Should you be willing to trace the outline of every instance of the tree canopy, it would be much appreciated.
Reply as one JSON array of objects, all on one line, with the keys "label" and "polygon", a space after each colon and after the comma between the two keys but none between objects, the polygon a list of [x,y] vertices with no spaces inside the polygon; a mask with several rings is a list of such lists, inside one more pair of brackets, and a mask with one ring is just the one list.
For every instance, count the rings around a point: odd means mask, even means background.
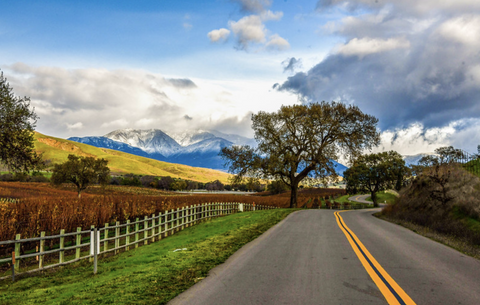
[{"label": "tree canopy", "polygon": [[81,192],[86,189],[89,185],[98,183],[99,184],[104,185],[108,184],[110,177],[110,170],[107,166],[109,160],[101,159],[96,159],[92,157],[83,157],[70,154],[67,161],[61,164],[55,164],[52,175],[51,181],[54,185],[58,185],[69,182],[74,184],[77,188],[79,199],[81,196]]},{"label": "tree canopy", "polygon": [[336,177],[335,167],[332,160],[338,160],[341,155],[351,158],[358,156],[364,150],[378,144],[380,136],[376,130],[377,119],[373,116],[362,113],[358,107],[334,102],[322,102],[305,105],[282,106],[277,112],[270,113],[262,111],[252,115],[252,126],[258,146],[254,148],[247,146],[236,146],[223,148],[220,154],[229,168],[229,172],[235,174],[235,180],[240,181],[246,177],[253,177],[266,179],[281,180],[291,189],[290,207],[297,207],[297,192],[299,183],[307,176],[324,177]]},{"label": "tree canopy", "polygon": [[14,172],[28,172],[38,167],[41,163],[41,157],[37,155],[34,149],[34,129],[36,124],[37,116],[34,111],[30,106],[30,99],[26,97],[21,98],[16,96],[3,74],[3,72],[0,72],[0,161],[10,170]]},{"label": "tree canopy", "polygon": [[423,176],[430,185],[429,190],[431,198],[438,201],[445,206],[455,198],[450,193],[450,180],[452,175],[452,171],[451,167],[456,165],[458,161],[464,158],[464,154],[461,149],[457,149],[451,146],[446,147],[440,147],[435,150],[436,155],[428,155],[421,158],[418,165],[413,167],[415,172],[419,176]]},{"label": "tree canopy", "polygon": [[356,159],[351,167],[344,172],[344,178],[347,183],[347,192],[351,194],[359,192],[370,192],[374,206],[378,206],[377,198],[376,194],[380,191],[389,188],[395,188],[399,190],[410,170],[405,166],[405,162],[400,154],[394,151],[390,151],[388,152],[374,153],[360,156]]}]

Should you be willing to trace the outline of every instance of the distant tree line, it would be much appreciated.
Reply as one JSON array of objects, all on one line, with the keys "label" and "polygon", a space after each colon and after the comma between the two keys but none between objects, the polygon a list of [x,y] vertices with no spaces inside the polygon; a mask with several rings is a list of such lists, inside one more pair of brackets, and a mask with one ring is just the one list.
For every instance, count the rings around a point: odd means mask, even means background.
[{"label": "distant tree line", "polygon": [[165,176],[161,177],[148,175],[136,175],[131,173],[124,175],[111,177],[110,182],[111,185],[122,185],[143,187],[154,188],[163,190],[176,191],[205,190],[210,191],[224,191],[222,190],[231,191],[233,190],[238,191],[254,191],[259,192],[265,190],[266,186],[256,181],[246,181],[245,183],[235,184],[225,184],[217,180],[205,183],[196,181],[178,178],[173,178],[169,176]]},{"label": "distant tree line", "polygon": [[[173,178],[169,176],[160,177],[148,175],[136,175],[131,173],[129,174],[114,176],[110,177],[108,184],[113,185],[120,185],[153,188],[170,191],[183,191],[196,190],[219,191],[244,191],[259,192],[267,190],[267,185],[261,183],[253,180],[237,184],[225,184],[217,180],[205,183],[191,180],[186,180],[178,178]],[[8,173],[0,174],[0,181],[15,182],[51,182],[50,178],[42,172],[33,172],[29,174],[20,172],[18,173]],[[273,184],[268,184],[268,190],[274,193],[278,193],[284,190],[285,187],[278,187],[273,181]]]}]

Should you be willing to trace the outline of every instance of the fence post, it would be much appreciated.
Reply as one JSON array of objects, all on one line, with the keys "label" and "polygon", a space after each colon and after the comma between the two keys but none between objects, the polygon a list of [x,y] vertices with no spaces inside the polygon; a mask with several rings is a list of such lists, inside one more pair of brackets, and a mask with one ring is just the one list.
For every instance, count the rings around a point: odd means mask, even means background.
[{"label": "fence post", "polygon": [[101,240],[100,235],[100,229],[98,229],[97,232],[97,241],[96,239],[97,247],[97,254],[100,254],[101,253],[101,249],[100,240]]},{"label": "fence post", "polygon": [[158,228],[158,233],[159,235],[158,240],[161,240],[162,238],[162,231],[163,223],[162,221],[163,217],[161,212],[159,212],[159,219],[158,226],[159,230]]},{"label": "fence post", "polygon": [[135,248],[138,248],[139,244],[138,246],[139,233],[138,235],[139,227],[139,219],[137,216],[135,223]]},{"label": "fence post", "polygon": [[186,214],[185,207],[182,207],[181,210],[181,230],[184,230],[185,226],[185,221],[186,217],[185,219]]},{"label": "fence post", "polygon": [[94,260],[94,238],[95,240],[94,231],[94,225],[91,225],[90,240],[90,253],[91,257],[89,258],[89,262],[93,262]]},{"label": "fence post", "polygon": [[180,219],[179,214],[180,208],[177,208],[175,215],[176,215],[176,227],[175,225],[176,229],[175,228],[174,233],[179,231]]},{"label": "fence post", "polygon": [[193,224],[197,224],[197,219],[198,205],[194,205],[193,220]]},{"label": "fence post", "polygon": [[98,247],[98,242],[97,237],[98,239],[97,232],[97,228],[94,228],[93,235],[93,240],[94,246],[93,244],[94,260],[94,274],[98,273],[97,272],[98,254],[97,255],[98,250],[97,245]]},{"label": "fence post", "polygon": [[[75,259],[79,259],[80,257],[81,252],[81,248],[77,247],[81,245],[81,234],[79,233],[76,236],[76,246],[77,246],[76,250]],[[77,232],[82,232],[81,231],[81,227],[77,227]]]},{"label": "fence post", "polygon": [[[42,239],[40,241],[40,248],[39,252],[42,253],[44,252],[45,245],[45,241],[46,240]],[[43,268],[44,256],[45,255],[41,254],[39,256],[39,268],[41,269]],[[45,237],[45,231],[42,231],[40,235],[41,238]]]},{"label": "fence post", "polygon": [[130,237],[130,220],[127,220],[126,233],[126,251],[129,251]]},{"label": "fence post", "polygon": [[166,210],[164,216],[165,222],[164,220],[164,225],[163,236],[166,237],[168,236],[168,222],[169,212],[170,211]]},{"label": "fence post", "polygon": [[118,220],[115,224],[116,228],[115,226],[115,248],[114,253],[115,255],[119,253],[119,250],[117,248],[119,247],[120,243],[120,228],[118,227],[120,224],[120,222]]},{"label": "fence post", "polygon": [[191,204],[188,208],[188,222],[187,226],[189,227],[193,225],[193,207]]},{"label": "fence post", "polygon": [[[15,257],[14,268],[16,273],[19,273],[20,271],[20,262],[18,258],[20,255],[21,244],[20,242],[16,242],[15,245],[15,252],[14,259]],[[21,234],[17,234],[16,236],[16,240],[19,241],[21,238]]]},{"label": "fence post", "polygon": [[105,223],[105,231],[104,236],[105,236],[104,240],[105,238],[104,245],[104,251],[106,252],[108,249],[108,240],[107,240],[109,236],[109,224],[107,223]]},{"label": "fence post", "polygon": [[144,245],[147,245],[148,243],[148,238],[147,240],[148,234],[148,216],[144,216]]},{"label": "fence post", "polygon": [[65,230],[63,229],[61,229],[60,232],[60,246],[59,259],[59,263],[63,263],[64,261],[64,241],[65,239],[63,235],[65,234]]},{"label": "fence post", "polygon": [[155,214],[152,214],[152,222],[151,237],[151,242],[155,242]]}]

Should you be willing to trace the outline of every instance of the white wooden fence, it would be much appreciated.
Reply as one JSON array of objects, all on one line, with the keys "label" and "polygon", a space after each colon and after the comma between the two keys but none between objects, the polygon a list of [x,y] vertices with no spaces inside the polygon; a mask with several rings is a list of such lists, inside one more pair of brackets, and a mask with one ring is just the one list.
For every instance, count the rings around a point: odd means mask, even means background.
[{"label": "white wooden fence", "polygon": [[[272,209],[277,207],[238,203],[210,203],[174,209],[156,215],[146,216],[142,219],[138,218],[132,222],[128,220],[121,225],[118,221],[112,226],[107,223],[103,228],[96,228],[92,226],[88,231],[77,228],[76,232],[66,233],[61,229],[59,235],[46,236],[42,231],[40,237],[21,239],[21,234],[16,234],[16,240],[0,241],[0,247],[10,247],[15,246],[11,256],[0,258],[0,264],[11,263],[11,275],[0,277],[0,281],[10,277],[14,280],[16,274],[23,274],[60,266],[76,262],[80,260],[89,258],[94,264],[94,274],[97,270],[97,259],[99,255],[111,252],[117,254],[122,250],[127,251],[140,245],[146,245],[166,237],[206,219],[223,216],[237,212]],[[20,269],[20,262],[30,259],[38,261],[38,268],[30,268],[22,273]],[[59,240],[51,243],[59,248],[45,250],[45,240]],[[30,249],[35,248],[22,254],[22,244],[28,244]],[[65,238],[72,239],[71,245],[65,244]],[[58,259],[52,259],[58,252]],[[49,256],[48,265],[45,256]]]}]

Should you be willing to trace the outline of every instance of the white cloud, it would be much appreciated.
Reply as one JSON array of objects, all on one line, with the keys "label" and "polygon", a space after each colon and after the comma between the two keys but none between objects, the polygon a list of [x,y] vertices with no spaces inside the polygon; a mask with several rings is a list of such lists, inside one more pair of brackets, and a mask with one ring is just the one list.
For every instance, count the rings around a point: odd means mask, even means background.
[{"label": "white cloud", "polygon": [[127,120],[123,118],[119,119],[109,122],[102,123],[100,126],[102,128],[106,128],[117,129],[124,128],[128,127],[128,123],[129,124]]},{"label": "white cloud", "polygon": [[404,13],[420,15],[428,15],[437,13],[439,11],[445,11],[459,13],[480,9],[480,2],[476,0],[420,0],[422,1],[414,0],[382,0],[378,1],[364,0],[328,0],[330,1],[319,0],[317,4],[317,9],[321,11],[329,8],[333,6],[338,6],[349,11],[367,8],[380,10],[387,6],[392,6],[397,10]]},{"label": "white cloud", "polygon": [[406,49],[410,48],[410,42],[406,38],[402,37],[395,38],[390,38],[385,40],[376,38],[360,38],[362,39],[355,38],[351,40],[346,44],[338,47],[337,53],[347,56],[357,56],[361,58],[367,55],[372,54],[389,51],[397,49]]},{"label": "white cloud", "polygon": [[405,128],[399,128],[386,130],[381,132],[381,142],[379,146],[372,151],[377,152],[393,150],[403,155],[413,155],[423,153],[433,153],[437,148],[451,145],[457,148],[463,149],[471,153],[476,153],[476,148],[480,143],[480,119],[463,119],[452,122],[445,126],[439,127],[432,127],[428,128],[420,123],[414,123]]},{"label": "white cloud", "polygon": [[269,10],[264,12],[263,12],[259,15],[262,21],[277,21],[281,20],[283,16],[283,12],[279,11],[277,12],[273,12]]},{"label": "white cloud", "polygon": [[232,21],[229,22],[229,26],[237,37],[239,45],[246,50],[251,42],[257,43],[265,43],[266,29],[259,15],[252,15],[241,18],[238,22]]},{"label": "white cloud", "polygon": [[241,5],[241,9],[244,11],[250,12],[254,12],[258,13],[263,11],[268,7],[271,5],[272,1],[270,0],[233,0],[233,1],[238,3]]},{"label": "white cloud", "polygon": [[289,45],[288,41],[281,37],[277,34],[275,34],[270,37],[268,42],[266,44],[266,48],[272,50],[285,50],[290,48],[290,43]]},{"label": "white cloud", "polygon": [[450,41],[464,44],[470,47],[480,47],[480,15],[463,15],[452,18],[444,22],[438,29],[438,33]]},{"label": "white cloud", "polygon": [[284,13],[280,12],[273,12],[269,10],[257,15],[252,15],[246,16],[237,21],[229,21],[229,26],[236,37],[240,49],[247,50],[251,44],[262,45],[269,49],[284,50],[289,48],[289,43],[277,34],[273,34],[267,42],[266,38],[268,31],[264,23],[266,21],[277,21],[281,19]]},{"label": "white cloud", "polygon": [[207,35],[212,43],[213,42],[226,41],[228,38],[230,34],[230,30],[229,30],[225,28],[221,28],[217,30],[213,30],[207,34]]},{"label": "white cloud", "polygon": [[[41,117],[37,123],[37,131],[49,135],[61,137],[80,136],[100,136],[119,128],[154,128],[179,130],[201,128],[216,128],[234,131],[243,135],[252,135],[248,122],[250,118],[249,113],[262,110],[275,111],[283,104],[295,103],[297,98],[271,90],[271,81],[264,81],[257,79],[222,81],[216,81],[200,79],[172,78],[141,70],[70,69],[47,67],[34,67],[23,64],[2,67],[16,95],[30,97],[36,113]],[[184,119],[186,114],[195,118],[191,120]]]},{"label": "white cloud", "polygon": [[83,128],[83,124],[82,122],[78,122],[73,124],[66,123],[66,125],[69,130],[74,130],[81,129]]}]

